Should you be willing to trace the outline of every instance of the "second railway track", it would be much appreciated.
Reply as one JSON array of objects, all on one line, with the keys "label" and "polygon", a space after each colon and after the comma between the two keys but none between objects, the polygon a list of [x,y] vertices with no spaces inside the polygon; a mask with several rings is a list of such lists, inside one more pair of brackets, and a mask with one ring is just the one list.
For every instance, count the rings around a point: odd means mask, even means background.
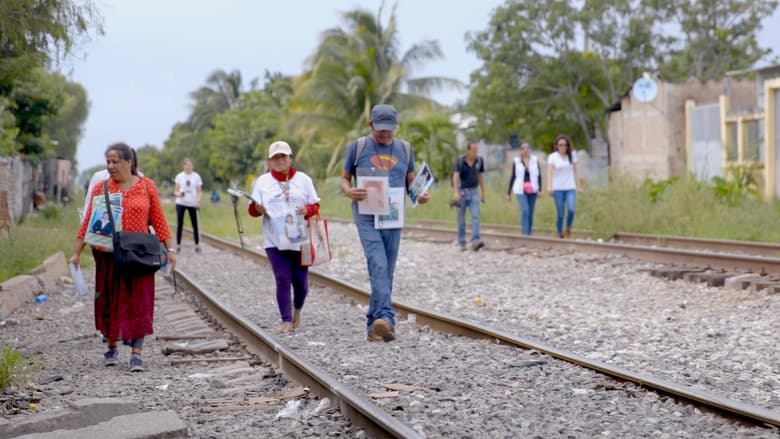
[{"label": "second railway track", "polygon": [[[645,400],[634,409],[646,413],[655,413],[665,427],[675,425],[674,417],[686,413],[690,406],[651,396],[656,394],[580,369],[571,369],[548,357],[539,357],[537,353],[512,350],[508,347],[437,334],[403,320],[399,325],[400,341],[386,345],[368,344],[362,329],[364,309],[352,302],[320,297],[321,287],[313,287],[305,311],[306,329],[286,338],[292,348],[310,355],[326,370],[334,369],[337,375],[366,395],[380,392],[386,382],[411,386],[416,390],[386,400],[379,398],[376,404],[383,406],[383,401],[391,402],[390,412],[426,434],[475,435],[488,432],[487,436],[503,436],[511,432],[538,433],[547,428],[548,435],[559,435],[570,430],[574,435],[596,433],[588,424],[606,413],[621,412],[608,421],[600,420],[614,428],[628,428],[622,433],[628,434],[638,420],[624,419],[626,407],[638,401],[614,402],[623,398]],[[194,257],[184,264],[201,262],[195,272],[208,273],[203,282],[216,288],[221,282],[235,285],[225,299],[242,310],[251,320],[276,323],[278,319],[273,301],[273,282],[270,273],[243,257],[210,249],[205,257]],[[714,406],[757,421],[777,425],[777,412],[721,398]],[[472,414],[465,425],[448,421],[439,428],[439,418],[461,411]],[[518,397],[521,405],[536,414],[524,419],[509,416],[508,407],[516,407]],[[544,376],[560,373],[563,377],[551,387],[546,388],[547,383],[530,384],[540,372]],[[251,276],[253,264],[256,270],[255,277],[265,276],[268,285],[261,287],[240,278]],[[418,311],[418,323],[429,323],[434,327],[447,326]],[[553,428],[539,413],[552,416],[557,424]],[[689,399],[698,400],[696,390],[689,388]],[[705,425],[714,419],[698,414]],[[578,421],[565,420],[575,412]],[[359,252],[359,247],[353,244],[351,250]],[[510,335],[503,343],[512,344]],[[494,333],[487,338],[499,339]],[[663,413],[671,413],[671,418],[664,417]],[[538,389],[547,389],[540,395]]]}]

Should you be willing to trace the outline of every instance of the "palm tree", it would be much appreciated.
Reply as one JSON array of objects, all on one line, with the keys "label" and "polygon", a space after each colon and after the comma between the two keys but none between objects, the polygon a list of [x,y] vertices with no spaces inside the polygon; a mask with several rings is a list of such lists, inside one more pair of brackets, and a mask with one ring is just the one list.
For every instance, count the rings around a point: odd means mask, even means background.
[{"label": "palm tree", "polygon": [[236,70],[228,73],[223,70],[216,70],[210,74],[206,81],[206,85],[201,87],[190,94],[194,102],[192,105],[192,111],[188,122],[195,132],[203,132],[212,126],[212,121],[216,115],[236,105],[241,94],[242,82],[242,76],[240,71]]},{"label": "palm tree", "polygon": [[362,9],[351,10],[342,14],[344,26],[326,30],[318,47],[308,61],[308,69],[301,77],[297,78],[290,122],[291,128],[302,141],[301,155],[308,145],[318,143],[332,149],[327,169],[328,174],[332,174],[341,151],[341,146],[364,131],[373,105],[384,103],[395,105],[401,111],[419,109],[437,109],[441,106],[426,95],[438,87],[462,85],[456,80],[442,77],[411,78],[414,69],[425,62],[443,58],[439,43],[434,40],[424,41],[414,45],[400,56],[395,5],[386,26],[382,25],[382,6],[376,16]]}]

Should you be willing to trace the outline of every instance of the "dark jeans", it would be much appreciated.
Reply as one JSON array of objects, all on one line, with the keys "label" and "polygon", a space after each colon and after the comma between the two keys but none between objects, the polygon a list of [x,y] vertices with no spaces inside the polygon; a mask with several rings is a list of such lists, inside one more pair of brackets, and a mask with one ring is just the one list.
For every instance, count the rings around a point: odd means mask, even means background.
[{"label": "dark jeans", "polygon": [[195,244],[199,244],[198,214],[196,207],[185,206],[176,204],[177,221],[177,232],[176,237],[177,241],[177,245],[180,245],[182,236],[183,225],[184,215],[185,210],[189,212],[189,215],[192,226],[193,227],[194,239]]}]

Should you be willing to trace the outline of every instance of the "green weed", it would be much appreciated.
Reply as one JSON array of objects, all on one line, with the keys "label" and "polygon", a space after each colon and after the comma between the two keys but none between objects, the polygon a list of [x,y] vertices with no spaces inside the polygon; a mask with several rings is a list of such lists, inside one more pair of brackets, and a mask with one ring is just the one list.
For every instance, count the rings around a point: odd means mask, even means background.
[{"label": "green weed", "polygon": [[35,368],[32,365],[32,361],[26,364],[25,359],[19,351],[9,346],[0,346],[0,390],[4,390],[10,387],[20,387],[25,386],[35,372]]}]

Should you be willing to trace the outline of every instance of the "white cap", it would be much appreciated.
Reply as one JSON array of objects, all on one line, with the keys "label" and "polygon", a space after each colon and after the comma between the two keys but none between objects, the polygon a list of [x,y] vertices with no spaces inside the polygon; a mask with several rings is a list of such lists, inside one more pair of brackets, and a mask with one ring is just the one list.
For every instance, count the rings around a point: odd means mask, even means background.
[{"label": "white cap", "polygon": [[283,141],[274,141],[269,147],[269,153],[268,158],[271,158],[276,155],[280,154],[284,154],[292,157],[292,150],[290,146],[287,142]]}]

